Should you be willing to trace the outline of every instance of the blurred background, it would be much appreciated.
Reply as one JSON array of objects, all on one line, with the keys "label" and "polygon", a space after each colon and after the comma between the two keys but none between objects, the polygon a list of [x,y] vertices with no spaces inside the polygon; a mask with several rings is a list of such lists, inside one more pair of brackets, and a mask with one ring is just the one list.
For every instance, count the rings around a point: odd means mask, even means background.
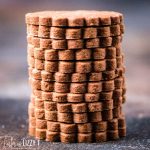
[{"label": "blurred background", "polygon": [[[13,105],[14,101],[28,101],[30,92],[28,84],[27,63],[27,50],[26,35],[25,14],[29,12],[47,10],[74,10],[78,9],[89,10],[109,10],[118,11],[124,14],[125,20],[125,24],[126,28],[123,40],[123,47],[125,55],[125,60],[127,71],[126,70],[127,86],[127,102],[125,106],[125,111],[127,116],[132,116],[140,118],[150,115],[149,105],[150,107],[150,18],[150,1],[146,0],[106,0],[42,0],[31,0],[33,1],[25,0],[0,0],[0,104],[2,109],[10,109],[11,108],[1,101],[9,102],[10,106]],[[18,110],[20,106],[23,109],[24,102],[19,102],[17,106]],[[25,111],[28,108],[24,108]]]},{"label": "blurred background", "polygon": [[[29,98],[29,92],[27,71],[26,50],[27,45],[26,40],[26,27],[24,19],[26,13],[35,11],[44,10],[73,10],[77,9],[100,10],[109,10],[118,11],[124,14],[126,28],[124,37],[123,41],[123,45],[127,70],[126,72],[127,82],[127,98],[128,104],[133,103],[149,106],[150,102],[149,97],[150,99],[150,66],[150,21],[149,17],[150,13],[150,1],[144,0],[127,0],[123,1],[117,0],[75,0],[77,1],[69,0],[57,0],[53,1],[49,0],[42,1],[36,0],[37,1],[21,0],[0,0],[0,86],[0,99],[15,99],[24,100]],[[145,112],[145,108],[143,111]]]}]

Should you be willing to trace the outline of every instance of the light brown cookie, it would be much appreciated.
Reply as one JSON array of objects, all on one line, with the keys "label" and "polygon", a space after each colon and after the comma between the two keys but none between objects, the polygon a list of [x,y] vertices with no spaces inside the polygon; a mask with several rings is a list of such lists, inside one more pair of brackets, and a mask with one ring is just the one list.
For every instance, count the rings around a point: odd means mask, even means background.
[{"label": "light brown cookie", "polygon": [[49,131],[56,132],[60,132],[60,123],[59,122],[47,121],[47,130]]},{"label": "light brown cookie", "polygon": [[68,92],[67,97],[68,102],[77,103],[85,101],[84,100],[84,95],[82,94],[77,94],[69,93]]},{"label": "light brown cookie", "polygon": [[48,61],[54,60],[58,60],[58,51],[57,50],[49,49],[44,51],[45,53],[45,60]]},{"label": "light brown cookie", "polygon": [[90,123],[85,123],[81,124],[77,124],[77,129],[78,133],[91,133],[92,131],[92,124]]},{"label": "light brown cookie", "polygon": [[59,142],[60,140],[60,134],[61,133],[57,132],[46,131],[46,141],[53,142]]},{"label": "light brown cookie", "polygon": [[84,98],[86,102],[95,102],[99,101],[99,93],[93,93],[95,94],[89,93],[85,93],[85,97]]}]

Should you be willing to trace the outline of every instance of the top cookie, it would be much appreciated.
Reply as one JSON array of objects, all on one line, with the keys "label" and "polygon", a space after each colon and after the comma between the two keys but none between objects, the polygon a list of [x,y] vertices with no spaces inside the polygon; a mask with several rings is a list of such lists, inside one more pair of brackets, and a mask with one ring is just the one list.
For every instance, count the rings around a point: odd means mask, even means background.
[{"label": "top cookie", "polygon": [[96,11],[84,10],[86,11],[80,10],[76,10],[78,11],[46,11],[30,13],[27,13],[25,17],[26,20],[26,24],[39,25],[47,26],[70,27],[75,27],[92,26],[105,26],[110,25],[119,24],[123,22],[123,16],[121,13],[110,11]]}]

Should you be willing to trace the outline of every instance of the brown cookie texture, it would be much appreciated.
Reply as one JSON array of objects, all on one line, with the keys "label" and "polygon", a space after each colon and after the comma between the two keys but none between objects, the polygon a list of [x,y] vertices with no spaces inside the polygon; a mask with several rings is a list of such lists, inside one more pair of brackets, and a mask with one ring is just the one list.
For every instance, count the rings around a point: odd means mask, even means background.
[{"label": "brown cookie texture", "polygon": [[40,109],[44,109],[44,103],[43,99],[41,99],[35,98],[35,107]]},{"label": "brown cookie texture", "polygon": [[92,52],[91,49],[78,49],[80,50],[76,50],[75,53],[75,59],[78,60],[87,60],[91,59]]},{"label": "brown cookie texture", "polygon": [[65,31],[66,33],[65,28],[53,27],[52,27],[50,29],[50,38],[55,39],[65,39]]},{"label": "brown cookie texture", "polygon": [[39,26],[38,31],[38,37],[43,38],[49,38],[50,36],[50,28],[46,26]]},{"label": "brown cookie texture", "polygon": [[45,114],[46,116],[44,109],[41,109],[35,108],[34,112],[35,110],[35,117],[38,119],[45,119]]},{"label": "brown cookie texture", "polygon": [[67,93],[59,93],[53,92],[53,101],[63,103],[63,102],[67,102]]},{"label": "brown cookie texture", "polygon": [[96,132],[94,135],[95,142],[100,143],[98,142],[103,142],[107,141],[107,132],[103,131],[105,132]]},{"label": "brown cookie texture", "polygon": [[90,123],[85,123],[81,124],[77,124],[77,129],[78,133],[91,133],[92,131],[92,124]]},{"label": "brown cookie texture", "polygon": [[31,37],[31,44],[36,48],[40,48],[41,47],[42,49],[41,44],[41,39],[37,37]]},{"label": "brown cookie texture", "polygon": [[52,17],[52,26],[67,26],[68,21],[67,18],[60,15],[58,15],[60,16],[56,15]]},{"label": "brown cookie texture", "polygon": [[85,101],[84,100],[84,95],[82,94],[77,94],[69,93],[68,92],[67,97],[68,102],[77,103]]},{"label": "brown cookie texture", "polygon": [[39,21],[39,17],[38,13],[27,13],[25,16],[25,20],[27,24],[29,24],[38,25]]},{"label": "brown cookie texture", "polygon": [[124,24],[120,24],[120,31],[123,35],[125,31],[125,25]]},{"label": "brown cookie texture", "polygon": [[52,94],[52,92],[48,92],[42,91],[42,99],[48,101],[52,101],[53,92]]},{"label": "brown cookie texture", "polygon": [[58,112],[58,121],[64,123],[72,123],[73,121],[73,114],[71,113],[62,113]]},{"label": "brown cookie texture", "polygon": [[88,112],[97,112],[102,111],[102,103],[100,102],[91,102],[93,103],[88,103]]},{"label": "brown cookie texture", "polygon": [[113,91],[115,89],[114,80],[109,80],[107,81],[103,81],[102,84],[102,91]]},{"label": "brown cookie texture", "polygon": [[122,41],[122,36],[116,36],[112,37],[112,46],[116,47],[117,45],[118,47],[118,43],[119,45]]},{"label": "brown cookie texture", "polygon": [[88,85],[88,93],[98,93],[102,91],[102,82],[89,82]]},{"label": "brown cookie texture", "polygon": [[107,81],[108,80],[114,79],[117,75],[116,76],[116,71],[114,70],[110,70],[112,71],[103,71],[102,74],[102,79]]},{"label": "brown cookie texture", "polygon": [[76,103],[78,104],[74,104],[70,105],[72,106],[72,112],[75,113],[82,113],[87,112],[87,107],[86,103]]},{"label": "brown cookie texture", "polygon": [[47,121],[47,130],[53,132],[60,132],[60,123],[59,122]]},{"label": "brown cookie texture", "polygon": [[120,45],[119,45],[117,46],[116,47],[116,57],[117,57],[121,56],[123,52],[122,53],[122,49]]},{"label": "brown cookie texture", "polygon": [[122,96],[123,92],[123,90],[121,89],[115,89],[113,92],[113,98],[115,99],[116,98],[120,98]]},{"label": "brown cookie texture", "polygon": [[113,118],[119,118],[121,115],[121,111],[122,113],[121,107],[117,107],[113,109]]},{"label": "brown cookie texture", "polygon": [[31,79],[30,79],[32,88],[38,90],[42,89],[41,88],[41,83],[42,85],[41,80]]},{"label": "brown cookie texture", "polygon": [[68,93],[70,91],[69,87],[70,89],[70,84],[68,83],[61,83],[55,82],[54,87],[54,91],[58,93]]},{"label": "brown cookie texture", "polygon": [[87,113],[74,113],[73,115],[73,119],[74,123],[87,123],[88,122],[88,118]]},{"label": "brown cookie texture", "polygon": [[35,69],[40,70],[44,70],[44,60],[36,59],[35,60]]},{"label": "brown cookie texture", "polygon": [[91,143],[92,141],[92,133],[78,133],[78,142],[81,143]]},{"label": "brown cookie texture", "polygon": [[115,140],[119,138],[119,134],[118,130],[108,130],[107,132],[107,136],[109,140]]},{"label": "brown cookie texture", "polygon": [[39,26],[35,25],[31,25],[27,24],[27,33],[28,35],[37,37],[38,35]]},{"label": "brown cookie texture", "polygon": [[35,136],[35,128],[36,130],[35,126],[33,126],[29,124],[28,131],[28,132],[30,136]]},{"label": "brown cookie texture", "polygon": [[60,134],[61,133],[57,132],[46,131],[46,141],[53,142],[59,142],[60,140]]},{"label": "brown cookie texture", "polygon": [[53,72],[57,72],[58,70],[58,62],[56,61],[45,61],[44,67],[45,71],[53,73]]},{"label": "brown cookie texture", "polygon": [[56,122],[57,120],[57,111],[49,111],[45,110],[45,119],[49,121],[52,121]]},{"label": "brown cookie texture", "polygon": [[87,74],[83,73],[73,73],[71,76],[71,82],[83,82],[87,81]]},{"label": "brown cookie texture", "polygon": [[100,19],[100,25],[110,25],[111,23],[111,16],[108,16],[104,14]]},{"label": "brown cookie texture", "polygon": [[110,11],[92,11],[78,10],[76,11],[45,11],[41,12],[27,13],[25,17],[25,20],[26,24],[37,25],[63,27],[70,26],[68,27],[73,27],[92,26],[99,26],[112,25],[119,24],[123,22],[123,16],[121,13]]},{"label": "brown cookie texture", "polygon": [[116,69],[117,65],[116,59],[106,59],[106,70],[115,70]]},{"label": "brown cookie texture", "polygon": [[77,142],[79,143],[104,142],[110,140],[116,140],[119,138],[126,136],[126,121],[123,113],[122,106],[126,100],[126,84],[125,77],[124,54],[122,50],[121,44],[124,31],[123,16],[122,14],[116,12],[100,11],[76,11],[49,11],[30,13],[26,14],[27,36],[27,54],[29,82],[32,91],[28,108],[29,124],[28,133],[38,139],[42,139],[51,142],[73,143]]},{"label": "brown cookie texture", "polygon": [[72,133],[76,133],[77,129],[76,124],[70,124],[60,123],[60,129],[61,133],[71,134]]},{"label": "brown cookie texture", "polygon": [[55,80],[54,77],[54,73],[48,72],[44,70],[41,71],[42,81],[51,82]]},{"label": "brown cookie texture", "polygon": [[85,40],[85,47],[90,49],[91,48],[98,48],[100,46],[100,42],[99,38],[91,38],[93,39],[89,39]]},{"label": "brown cookie texture", "polygon": [[121,34],[120,25],[114,25],[110,26],[110,36],[116,36]]},{"label": "brown cookie texture", "polygon": [[66,29],[66,39],[81,39],[82,37],[82,31],[79,27],[79,29]]},{"label": "brown cookie texture", "polygon": [[27,34],[27,39],[26,37],[28,45],[30,45],[34,47],[34,45],[32,45],[32,36],[28,35]]},{"label": "brown cookie texture", "polygon": [[109,37],[110,35],[110,27],[108,26],[106,27],[101,27],[97,28],[97,37]]},{"label": "brown cookie texture", "polygon": [[74,60],[75,59],[75,55],[74,51],[70,50],[59,50],[58,53],[59,60]]},{"label": "brown cookie texture", "polygon": [[76,62],[76,66],[75,69],[77,73],[90,73],[92,69],[92,66],[91,61],[86,61],[84,62]]},{"label": "brown cookie texture", "polygon": [[114,105],[113,101],[114,103],[114,100],[112,99],[108,99],[110,100],[104,100],[102,103],[102,109],[105,110],[113,109]]},{"label": "brown cookie texture", "polygon": [[106,61],[104,60],[101,60],[97,61],[93,61],[93,68],[94,72],[101,72],[106,70]]},{"label": "brown cookie texture", "polygon": [[[40,48],[45,49],[52,49],[52,41],[53,40],[49,39],[40,38],[40,43],[39,41]],[[36,46],[35,45],[35,47],[36,47]]]},{"label": "brown cookie texture", "polygon": [[36,119],[36,128],[41,129],[47,129],[47,121],[46,120]]},{"label": "brown cookie texture", "polygon": [[100,71],[99,73],[95,72],[92,72],[88,74],[88,81],[101,81],[102,79],[102,73]]},{"label": "brown cookie texture", "polygon": [[46,92],[50,92],[54,91],[54,82],[49,82],[41,81],[41,90]]},{"label": "brown cookie texture", "polygon": [[44,101],[44,109],[48,111],[57,111],[57,103],[55,102],[48,101]]},{"label": "brown cookie texture", "polygon": [[107,124],[108,126],[108,130],[118,130],[118,119],[111,119],[113,120],[109,120]]},{"label": "brown cookie texture", "polygon": [[69,134],[63,133],[61,131],[60,135],[60,139],[62,143],[75,143],[77,141],[76,138],[76,134],[74,133]]},{"label": "brown cookie texture", "polygon": [[101,59],[99,60],[104,59],[105,59],[106,54],[105,49],[106,48],[96,48],[94,49],[93,50],[93,59],[97,60]]},{"label": "brown cookie texture", "polygon": [[90,122],[98,122],[102,121],[102,116],[101,112],[90,112],[88,115]]},{"label": "brown cookie texture", "polygon": [[48,49],[44,51],[45,53],[45,60],[48,61],[54,60],[58,60],[58,51],[56,51],[58,50]]},{"label": "brown cookie texture", "polygon": [[119,133],[119,137],[125,137],[126,135],[126,129],[127,131],[126,127],[124,128],[122,128],[118,129]]},{"label": "brown cookie texture", "polygon": [[46,129],[37,129],[36,127],[35,132],[35,136],[37,139],[41,139],[42,140],[46,138]]},{"label": "brown cookie texture", "polygon": [[71,114],[72,110],[72,107],[70,103],[57,103],[57,108],[58,112],[62,113],[66,113],[70,112]]},{"label": "brown cookie texture", "polygon": [[99,93],[93,93],[95,94],[91,93],[85,93],[84,100],[85,98],[85,102],[95,102],[99,101]]},{"label": "brown cookie texture", "polygon": [[85,22],[84,17],[80,16],[76,15],[78,16],[73,17],[69,17],[68,22],[68,26],[75,27],[79,27],[84,26],[84,20]]},{"label": "brown cookie texture", "polygon": [[29,44],[27,46],[27,52],[29,56],[34,58],[34,46]]},{"label": "brown cookie texture", "polygon": [[40,90],[33,90],[33,95],[34,93],[35,97],[40,98],[42,98],[42,91]]},{"label": "brown cookie texture", "polygon": [[111,59],[116,58],[116,48],[114,47],[107,47],[106,50],[106,59]]},{"label": "brown cookie texture", "polygon": [[101,122],[97,122],[93,123],[93,128],[94,132],[97,132],[95,133],[100,132],[107,131],[107,121],[99,121]]},{"label": "brown cookie texture", "polygon": [[31,73],[33,74],[31,75],[30,76],[37,80],[40,80],[41,78],[41,71],[36,69],[32,69]]},{"label": "brown cookie texture", "polygon": [[84,40],[80,39],[75,39],[77,40],[67,40],[67,43],[68,49],[82,49],[84,46]]},{"label": "brown cookie texture", "polygon": [[120,98],[114,98],[113,101],[113,106],[114,108],[119,107],[121,107],[123,103],[123,97],[118,97]]},{"label": "brown cookie texture", "polygon": [[52,18],[46,15],[41,16],[40,14],[39,19],[39,25],[47,26],[51,26],[52,24]]},{"label": "brown cookie texture", "polygon": [[[105,47],[112,46],[116,45],[116,43],[113,43],[113,38],[111,37],[101,37],[100,40],[100,47]],[[115,45],[113,45],[113,44],[114,44]]]},{"label": "brown cookie texture", "polygon": [[123,86],[123,78],[121,77],[117,77],[119,78],[116,78],[114,82],[116,90],[117,89],[121,89]]},{"label": "brown cookie texture", "polygon": [[86,83],[71,83],[70,86],[70,93],[79,94],[81,94],[86,92]]},{"label": "brown cookie texture", "polygon": [[71,82],[71,75],[70,74],[60,73],[61,72],[56,72],[55,75],[55,81],[58,82]]},{"label": "brown cookie texture", "polygon": [[88,16],[85,18],[86,27],[87,26],[99,26],[99,20],[98,16],[92,15]]},{"label": "brown cookie texture", "polygon": [[113,118],[113,112],[110,108],[110,110],[103,110],[102,113],[102,120],[106,121],[114,119]]},{"label": "brown cookie texture", "polygon": [[83,37],[84,39],[95,38],[97,37],[97,29],[92,27],[87,27],[89,28],[84,28],[83,33]]},{"label": "brown cookie texture", "polygon": [[35,117],[35,109],[33,103],[29,102],[28,107],[28,113],[31,117]]},{"label": "brown cookie texture", "polygon": [[70,62],[60,61],[59,64],[59,72],[64,73],[73,73],[75,69],[74,64],[74,62]]},{"label": "brown cookie texture", "polygon": [[34,127],[36,126],[36,118],[31,116],[30,115],[29,113],[29,124]]},{"label": "brown cookie texture", "polygon": [[59,49],[60,50],[67,49],[67,41],[65,40],[52,40],[52,49]]},{"label": "brown cookie texture", "polygon": [[32,57],[28,57],[27,59],[28,65],[30,68],[34,68],[35,66],[35,59]]},{"label": "brown cookie texture", "polygon": [[126,126],[126,122],[125,117],[120,117],[118,120],[118,128],[125,128]]}]

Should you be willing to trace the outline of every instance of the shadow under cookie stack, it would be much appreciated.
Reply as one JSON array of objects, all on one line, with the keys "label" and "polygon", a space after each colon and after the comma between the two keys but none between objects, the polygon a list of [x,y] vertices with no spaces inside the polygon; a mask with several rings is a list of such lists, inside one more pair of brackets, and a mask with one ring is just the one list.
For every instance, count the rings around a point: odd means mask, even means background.
[{"label": "shadow under cookie stack", "polygon": [[118,139],[126,135],[126,124],[124,115],[122,110],[122,106],[125,101],[125,95],[126,91],[125,84],[125,76],[124,78],[125,69],[123,61],[124,57],[121,46],[122,36],[124,32],[123,15],[117,12],[95,11],[45,11],[26,14],[28,53],[29,77],[29,81],[32,90],[31,99],[28,106],[29,120],[29,135],[33,136],[38,139],[41,139],[52,142],[76,143],[95,142],[100,142]]}]

